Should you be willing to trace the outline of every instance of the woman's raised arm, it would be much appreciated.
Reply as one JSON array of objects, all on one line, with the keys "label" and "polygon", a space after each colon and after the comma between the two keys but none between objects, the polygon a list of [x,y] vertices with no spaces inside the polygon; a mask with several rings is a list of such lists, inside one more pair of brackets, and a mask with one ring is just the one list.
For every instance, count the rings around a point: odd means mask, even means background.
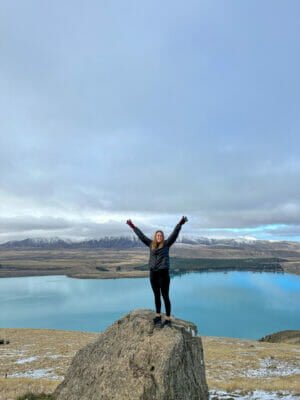
[{"label": "woman's raised arm", "polygon": [[166,244],[170,247],[176,240],[178,236],[181,229],[182,225],[188,221],[187,217],[183,216],[176,226],[175,227],[173,231],[166,240]]},{"label": "woman's raised arm", "polygon": [[126,221],[126,222],[133,230],[139,238],[145,245],[149,247],[151,243],[151,239],[146,236],[139,228],[132,223],[131,219],[130,219]]}]

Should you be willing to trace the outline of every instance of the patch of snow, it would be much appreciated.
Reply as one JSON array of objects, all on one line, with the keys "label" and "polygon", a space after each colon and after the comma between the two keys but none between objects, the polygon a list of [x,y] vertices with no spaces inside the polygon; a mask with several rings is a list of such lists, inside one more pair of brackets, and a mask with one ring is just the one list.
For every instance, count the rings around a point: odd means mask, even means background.
[{"label": "patch of snow", "polygon": [[31,357],[20,359],[15,362],[16,364],[20,364],[27,363],[31,362],[37,359],[39,357],[35,356],[31,356]]},{"label": "patch of snow", "polygon": [[66,358],[70,358],[70,356],[66,355],[59,355],[61,354],[55,355],[55,354],[53,355],[48,355],[45,357],[49,358],[58,359],[56,358],[61,358],[65,357]]},{"label": "patch of snow", "polygon": [[269,392],[261,390],[257,390],[251,391],[246,394],[240,391],[229,392],[218,390],[211,389],[209,392],[209,400],[230,400],[234,399],[241,400],[300,400],[300,396],[294,395],[287,391],[282,391],[274,392],[276,391]]},{"label": "patch of snow", "polygon": [[27,353],[23,350],[17,350],[9,349],[11,350],[2,349],[5,351],[1,352],[0,350],[1,357],[10,357],[14,356],[19,355],[19,356],[25,353]]},{"label": "patch of snow", "polygon": [[194,248],[195,244],[199,244],[198,243],[192,244],[188,243],[176,242],[174,243],[174,247],[192,248]]},{"label": "patch of snow", "polygon": [[263,377],[282,376],[286,376],[298,374],[300,373],[300,363],[297,367],[289,363],[284,361],[280,361],[270,357],[266,357],[260,361],[260,369],[249,369],[242,373],[241,376],[254,377]]},{"label": "patch of snow", "polygon": [[58,242],[65,241],[59,237],[35,237],[30,239],[33,243],[40,244],[54,244]]},{"label": "patch of snow", "polygon": [[235,242],[240,243],[251,243],[257,241],[257,238],[250,236],[240,236],[238,237],[234,237],[232,238]]},{"label": "patch of snow", "polygon": [[18,372],[8,375],[8,377],[28,377],[36,379],[44,378],[53,379],[60,379],[60,377],[54,374],[52,369],[50,368],[46,368],[42,369],[39,369],[31,370],[24,372]]},{"label": "patch of snow", "polygon": [[194,329],[192,329],[189,325],[187,328],[183,328],[188,332],[192,334],[190,335],[194,336],[192,337],[196,336],[196,333]]}]

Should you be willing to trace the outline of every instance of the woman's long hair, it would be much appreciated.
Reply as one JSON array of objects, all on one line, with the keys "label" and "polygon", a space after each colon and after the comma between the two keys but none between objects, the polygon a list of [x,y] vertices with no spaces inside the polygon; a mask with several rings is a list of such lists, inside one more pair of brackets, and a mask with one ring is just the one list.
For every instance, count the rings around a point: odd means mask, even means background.
[{"label": "woman's long hair", "polygon": [[[163,231],[159,230],[158,230],[154,232],[153,238],[151,244],[152,251],[153,250],[158,248],[162,248],[164,244],[164,235]],[[163,238],[161,242],[158,245],[158,242],[156,240],[156,235],[159,231],[161,233]]]}]

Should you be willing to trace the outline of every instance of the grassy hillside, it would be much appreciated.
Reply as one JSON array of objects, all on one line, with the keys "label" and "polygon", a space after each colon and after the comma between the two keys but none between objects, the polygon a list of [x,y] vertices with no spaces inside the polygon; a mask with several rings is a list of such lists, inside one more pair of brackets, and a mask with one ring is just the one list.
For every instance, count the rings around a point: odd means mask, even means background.
[{"label": "grassy hillside", "polygon": [[[210,390],[225,390],[228,394],[240,389],[246,392],[257,389],[269,391],[281,391],[285,390],[300,394],[300,349],[299,345],[283,343],[272,343],[232,338],[209,336],[201,336],[204,348],[207,381]],[[99,334],[83,332],[42,329],[18,329],[9,328],[0,330],[0,337],[10,340],[10,344],[0,346],[0,399],[14,399],[29,392],[50,394],[62,379],[76,351],[91,341],[96,339]]]}]

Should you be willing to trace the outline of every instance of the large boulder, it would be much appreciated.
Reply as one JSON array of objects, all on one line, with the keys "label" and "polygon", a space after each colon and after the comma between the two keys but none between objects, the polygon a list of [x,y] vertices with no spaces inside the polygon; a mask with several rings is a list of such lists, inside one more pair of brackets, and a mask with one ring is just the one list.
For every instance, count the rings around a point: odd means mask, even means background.
[{"label": "large boulder", "polygon": [[55,390],[54,397],[58,400],[207,400],[209,396],[205,373],[205,367],[201,337],[197,335],[197,327],[193,323],[178,319],[173,319],[173,327],[154,327],[152,320],[156,314],[152,311],[145,309],[137,309],[127,314],[109,327],[94,341],[79,350],[74,357],[64,379]]}]

